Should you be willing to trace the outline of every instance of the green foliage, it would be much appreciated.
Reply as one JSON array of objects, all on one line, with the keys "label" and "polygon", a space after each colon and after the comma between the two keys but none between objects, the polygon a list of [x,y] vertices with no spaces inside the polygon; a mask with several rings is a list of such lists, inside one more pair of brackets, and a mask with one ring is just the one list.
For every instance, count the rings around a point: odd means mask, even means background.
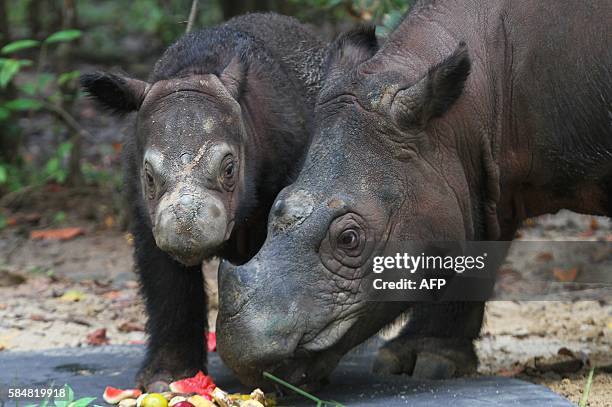
[{"label": "green foliage", "polygon": [[579,403],[579,407],[586,407],[588,402],[589,397],[592,384],[593,380],[594,372],[595,368],[591,368],[585,384],[585,387],[583,391],[583,395]]},{"label": "green foliage", "polygon": [[[39,51],[37,64],[38,68],[34,74],[30,72],[26,74],[25,69],[33,65],[33,61],[28,59],[20,59],[14,56],[9,58],[0,58],[0,87],[6,89],[10,84],[15,91],[10,93],[13,97],[8,99],[0,98],[0,128],[5,138],[12,137],[14,142],[18,142],[18,131],[10,120],[17,114],[25,112],[37,111],[60,105],[76,96],[76,87],[74,83],[79,75],[79,71],[71,71],[58,74],[47,72],[42,72],[40,68],[44,65],[47,49],[51,45],[75,40],[81,36],[81,30],[63,30],[50,35],[42,42],[25,39],[12,42],[3,47],[0,53],[13,55],[21,51],[38,47]],[[15,190],[29,184],[51,181],[64,183],[68,175],[66,162],[72,146],[70,143],[61,143],[42,169],[36,168],[33,164],[25,162],[21,159],[14,159],[11,163],[0,160],[0,191]],[[72,90],[63,91],[69,84],[73,84]],[[19,77],[23,70],[24,75]]]},{"label": "green foliage", "polygon": [[20,189],[27,185],[37,185],[52,181],[61,184],[65,182],[68,175],[68,169],[67,162],[72,146],[70,142],[63,142],[59,146],[41,169],[31,163],[20,162],[16,164],[10,164],[0,160],[0,186],[7,190],[12,191]]},{"label": "green foliage", "polygon": [[26,49],[35,47],[39,46],[40,42],[35,40],[27,39],[19,40],[8,44],[1,49],[0,53],[5,55]]},{"label": "green foliage", "polygon": [[3,108],[7,109],[10,111],[22,111],[37,110],[42,107],[42,102],[38,100],[34,99],[26,98],[17,98],[3,103]]},{"label": "green foliage", "polygon": [[20,70],[23,66],[24,67],[32,65],[32,62],[29,60],[22,60],[10,58],[0,58],[0,88],[5,88],[8,84]]},{"label": "green foliage", "polygon": [[294,5],[299,8],[298,14],[313,14],[313,11],[324,11],[326,16],[332,17],[337,20],[344,20],[349,19],[372,23],[377,25],[377,35],[386,36],[401,21],[401,17],[404,15],[415,0],[290,0]]},{"label": "green foliage", "polygon": [[65,142],[60,144],[54,155],[47,161],[43,173],[44,180],[51,180],[61,184],[64,183],[68,175],[68,171],[65,163],[68,158],[70,151],[72,148],[72,144],[68,142]]},{"label": "green foliage", "polygon": [[66,30],[60,31],[50,35],[50,36],[43,41],[47,44],[62,42],[67,42],[72,41],[81,37],[81,30],[72,29]]}]

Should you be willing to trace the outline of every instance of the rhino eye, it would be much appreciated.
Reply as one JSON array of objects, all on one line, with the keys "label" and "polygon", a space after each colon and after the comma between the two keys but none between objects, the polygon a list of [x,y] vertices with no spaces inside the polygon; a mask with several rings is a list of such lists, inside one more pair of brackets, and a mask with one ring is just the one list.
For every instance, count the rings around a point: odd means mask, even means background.
[{"label": "rhino eye", "polygon": [[146,192],[148,199],[151,200],[155,199],[157,192],[156,188],[155,179],[151,165],[147,162],[145,163],[144,172]]},{"label": "rhino eye", "polygon": [[340,234],[337,240],[337,247],[347,250],[351,250],[356,248],[359,244],[359,236],[358,232],[354,229],[347,229]]},{"label": "rhino eye", "polygon": [[373,246],[368,243],[368,231],[367,222],[359,215],[355,213],[346,213],[333,220],[330,225],[327,234],[319,246],[319,255],[324,266],[332,272],[345,278],[350,279],[359,278],[363,264],[367,261],[371,253]]},{"label": "rhino eye", "polygon": [[221,164],[220,175],[220,180],[225,190],[230,191],[234,189],[235,183],[235,174],[237,169],[237,165],[232,154],[229,154],[224,157]]}]

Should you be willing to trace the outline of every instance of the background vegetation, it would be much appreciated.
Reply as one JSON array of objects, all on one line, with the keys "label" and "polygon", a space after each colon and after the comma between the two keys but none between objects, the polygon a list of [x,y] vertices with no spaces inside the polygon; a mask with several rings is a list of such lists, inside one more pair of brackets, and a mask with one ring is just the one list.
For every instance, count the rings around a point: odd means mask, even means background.
[{"label": "background vegetation", "polygon": [[[126,132],[121,121],[98,113],[84,98],[78,87],[79,72],[91,69],[119,69],[139,77],[145,77],[165,48],[185,32],[193,0],[135,0],[131,1],[59,0],[34,0],[14,1],[0,0],[0,228],[5,221],[1,208],[27,198],[28,192],[51,185],[67,188],[108,188],[115,193],[120,189],[119,160],[122,139]],[[294,16],[317,27],[321,34],[329,39],[355,23],[370,22],[378,25],[380,36],[386,35],[409,7],[409,0],[199,0],[193,25],[195,29],[219,23],[236,15],[253,11],[273,11]]]}]

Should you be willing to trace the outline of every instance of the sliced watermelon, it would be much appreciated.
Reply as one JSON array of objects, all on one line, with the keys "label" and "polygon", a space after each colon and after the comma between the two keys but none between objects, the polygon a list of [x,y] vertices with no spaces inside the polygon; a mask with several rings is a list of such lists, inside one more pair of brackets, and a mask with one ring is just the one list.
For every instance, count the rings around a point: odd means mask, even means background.
[{"label": "sliced watermelon", "polygon": [[210,400],[212,391],[216,388],[216,386],[211,377],[206,375],[201,371],[192,377],[170,383],[170,390],[175,393],[189,394],[194,393],[198,394]]},{"label": "sliced watermelon", "polygon": [[126,390],[118,389],[113,387],[107,386],[104,391],[103,398],[107,403],[112,404],[116,404],[125,399],[130,398],[137,398],[143,393],[138,389],[130,389]]},{"label": "sliced watermelon", "polygon": [[216,333],[214,332],[208,332],[206,340],[207,340],[207,351],[210,352],[216,352]]}]

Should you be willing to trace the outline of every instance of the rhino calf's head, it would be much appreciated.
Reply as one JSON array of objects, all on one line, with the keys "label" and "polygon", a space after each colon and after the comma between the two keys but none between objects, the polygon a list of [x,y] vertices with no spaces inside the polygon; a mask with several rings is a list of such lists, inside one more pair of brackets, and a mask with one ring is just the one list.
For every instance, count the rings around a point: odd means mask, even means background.
[{"label": "rhino calf's head", "polygon": [[241,216],[239,208],[247,192],[248,169],[245,164],[245,127],[238,99],[245,74],[243,63],[236,56],[220,74],[195,74],[148,83],[140,80],[106,73],[83,74],[81,82],[86,91],[105,107],[121,114],[136,111],[136,130],[132,140],[126,141],[136,145],[130,150],[133,156],[127,158],[135,174],[127,175],[137,177],[142,211],[147,215],[157,246],[185,265],[194,265],[215,254],[232,233],[234,226]]}]

